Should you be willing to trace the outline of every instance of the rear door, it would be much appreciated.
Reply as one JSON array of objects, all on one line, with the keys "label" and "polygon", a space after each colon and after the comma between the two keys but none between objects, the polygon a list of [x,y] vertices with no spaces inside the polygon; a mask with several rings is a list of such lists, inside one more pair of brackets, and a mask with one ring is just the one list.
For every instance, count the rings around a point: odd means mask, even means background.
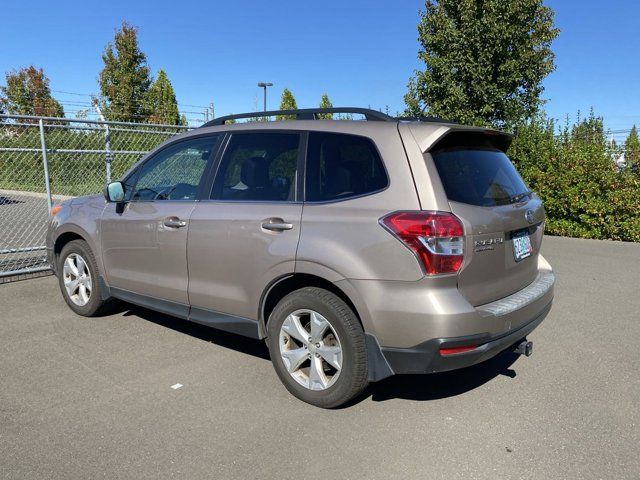
[{"label": "rear door", "polygon": [[537,261],[543,234],[544,211],[541,200],[529,190],[504,152],[504,138],[481,132],[455,132],[448,135],[431,149],[424,160],[433,162],[440,178],[452,212],[464,223],[467,239],[464,264],[460,273],[458,286],[463,295],[474,305],[480,305],[508,296],[533,282],[537,274]]},{"label": "rear door", "polygon": [[[254,337],[257,332],[258,311],[262,293],[269,282],[277,277],[294,272],[296,251],[300,234],[302,203],[300,199],[298,172],[304,156],[304,135],[294,132],[268,132],[236,132],[230,136],[221,158],[209,198],[198,203],[191,216],[188,242],[189,296],[192,307],[190,319]],[[247,320],[256,321],[253,326]]]}]

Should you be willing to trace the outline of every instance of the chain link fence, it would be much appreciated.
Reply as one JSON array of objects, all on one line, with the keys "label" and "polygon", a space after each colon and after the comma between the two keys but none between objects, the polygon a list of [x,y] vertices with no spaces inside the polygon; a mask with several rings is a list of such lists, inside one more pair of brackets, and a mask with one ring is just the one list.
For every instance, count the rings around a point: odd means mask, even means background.
[{"label": "chain link fence", "polygon": [[168,138],[190,128],[179,126],[97,121],[14,115],[0,115],[0,278],[9,276],[48,270],[45,248],[45,238],[49,213],[53,205],[69,198],[101,192],[106,183],[119,177],[146,153]]}]

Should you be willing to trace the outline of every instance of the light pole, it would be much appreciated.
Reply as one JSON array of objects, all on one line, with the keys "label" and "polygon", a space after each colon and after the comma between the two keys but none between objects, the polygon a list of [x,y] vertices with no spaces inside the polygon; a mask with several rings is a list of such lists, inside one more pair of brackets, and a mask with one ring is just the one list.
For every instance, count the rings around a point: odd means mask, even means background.
[{"label": "light pole", "polygon": [[273,86],[273,83],[269,82],[260,82],[256,85],[263,88],[263,106],[265,113],[267,110],[267,87]]}]

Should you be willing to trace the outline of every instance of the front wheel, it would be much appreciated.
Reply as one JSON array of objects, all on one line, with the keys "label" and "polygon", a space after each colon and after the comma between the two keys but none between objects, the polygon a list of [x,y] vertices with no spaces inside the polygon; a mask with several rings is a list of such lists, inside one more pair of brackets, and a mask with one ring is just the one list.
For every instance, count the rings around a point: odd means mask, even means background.
[{"label": "front wheel", "polygon": [[98,278],[98,271],[96,261],[89,245],[83,240],[74,240],[64,246],[58,260],[58,277],[61,291],[68,306],[76,313],[83,316],[93,316],[99,314],[107,304],[102,298],[102,293]]},{"label": "front wheel", "polygon": [[293,292],[282,299],[273,310],[268,323],[268,345],[272,362],[280,379],[291,394],[306,402],[322,408],[334,408],[344,404],[358,395],[365,389],[368,383],[367,359],[364,332],[355,314],[343,300],[327,290],[313,287],[308,287]]}]

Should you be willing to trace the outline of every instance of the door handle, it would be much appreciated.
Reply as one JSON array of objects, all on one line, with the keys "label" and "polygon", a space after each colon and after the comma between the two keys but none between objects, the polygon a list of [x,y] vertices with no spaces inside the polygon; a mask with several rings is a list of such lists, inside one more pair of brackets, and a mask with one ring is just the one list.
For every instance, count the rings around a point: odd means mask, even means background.
[{"label": "door handle", "polygon": [[284,220],[280,218],[269,218],[271,219],[264,220],[261,225],[263,229],[271,231],[282,231],[289,230],[293,229],[293,224],[284,222]]},{"label": "door handle", "polygon": [[169,217],[165,218],[163,222],[164,226],[172,228],[179,228],[183,227],[187,225],[187,222],[179,219],[178,217],[172,216],[173,217]]}]

